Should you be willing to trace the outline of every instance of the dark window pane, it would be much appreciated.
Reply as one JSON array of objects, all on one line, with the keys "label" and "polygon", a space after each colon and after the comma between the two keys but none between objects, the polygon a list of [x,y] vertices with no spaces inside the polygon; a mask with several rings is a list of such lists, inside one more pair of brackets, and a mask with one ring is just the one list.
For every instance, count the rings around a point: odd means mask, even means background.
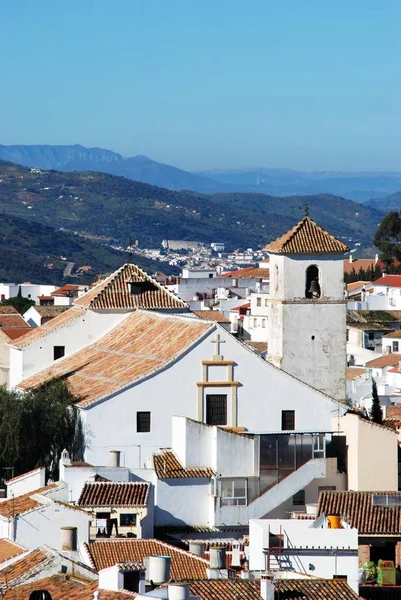
[{"label": "dark window pane", "polygon": [[120,513],[120,526],[135,526],[136,524],[136,514],[134,513]]},{"label": "dark window pane", "polygon": [[299,490],[293,497],[293,505],[296,506],[300,506],[305,504],[305,491],[303,490]]},{"label": "dark window pane", "polygon": [[64,356],[65,354],[65,346],[54,346],[54,360],[56,360]]},{"label": "dark window pane", "polygon": [[283,411],[282,412],[282,430],[285,431],[295,430],[295,411],[293,410],[285,410]]},{"label": "dark window pane", "polygon": [[210,425],[227,425],[227,395],[206,395],[206,423]]},{"label": "dark window pane", "polygon": [[147,411],[143,411],[141,412],[137,412],[137,432],[150,432],[151,428],[151,413]]}]

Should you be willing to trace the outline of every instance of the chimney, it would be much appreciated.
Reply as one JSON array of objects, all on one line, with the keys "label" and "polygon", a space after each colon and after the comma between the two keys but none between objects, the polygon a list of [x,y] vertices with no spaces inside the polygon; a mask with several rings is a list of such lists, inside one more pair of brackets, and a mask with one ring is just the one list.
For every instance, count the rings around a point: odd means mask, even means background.
[{"label": "chimney", "polygon": [[202,542],[193,541],[189,542],[189,552],[190,552],[198,556],[203,558],[204,557],[205,549],[205,543],[203,542]]},{"label": "chimney", "polygon": [[151,556],[146,558],[144,562],[146,569],[146,581],[150,583],[152,581],[154,585],[159,586],[163,584],[169,582],[170,576],[171,556]]},{"label": "chimney", "polygon": [[60,460],[59,463],[59,478],[61,481],[65,481],[65,468],[69,466],[71,466],[71,462],[68,451],[64,449],[61,454]]},{"label": "chimney", "polygon": [[375,263],[374,261],[375,266],[377,265],[379,258],[377,252],[375,255]]},{"label": "chimney", "polygon": [[382,271],[382,277],[388,276],[386,275],[388,274],[384,271]]},{"label": "chimney", "polygon": [[184,584],[168,584],[168,600],[189,600],[190,596],[189,591],[189,586]]},{"label": "chimney", "polygon": [[216,569],[220,570],[226,568],[226,552],[225,548],[210,548],[210,569]]},{"label": "chimney", "polygon": [[66,552],[77,552],[77,527],[71,526],[61,527],[61,551]]},{"label": "chimney", "polygon": [[118,591],[124,589],[124,580],[123,573],[117,564],[113,566],[108,568],[99,570],[98,575],[99,576],[98,583],[99,588],[102,589],[112,591]]},{"label": "chimney", "polygon": [[353,257],[351,253],[349,256],[349,262],[352,263],[353,261]]},{"label": "chimney", "polygon": [[112,467],[120,467],[120,451],[116,450],[110,450],[109,455],[109,466]]},{"label": "chimney", "polygon": [[275,587],[274,582],[272,578],[262,577],[260,580],[260,594],[263,600],[274,600],[275,594]]}]

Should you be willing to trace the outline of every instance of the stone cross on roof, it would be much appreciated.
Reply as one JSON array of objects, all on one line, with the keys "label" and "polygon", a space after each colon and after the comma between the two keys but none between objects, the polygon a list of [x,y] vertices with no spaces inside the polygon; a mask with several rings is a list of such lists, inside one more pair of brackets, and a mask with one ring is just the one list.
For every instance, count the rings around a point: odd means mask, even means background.
[{"label": "stone cross on roof", "polygon": [[220,353],[220,344],[225,343],[225,340],[222,340],[219,333],[217,333],[216,336],[216,338],[210,341],[214,344],[216,344],[217,354],[215,355],[213,355],[213,360],[223,360],[223,356]]}]

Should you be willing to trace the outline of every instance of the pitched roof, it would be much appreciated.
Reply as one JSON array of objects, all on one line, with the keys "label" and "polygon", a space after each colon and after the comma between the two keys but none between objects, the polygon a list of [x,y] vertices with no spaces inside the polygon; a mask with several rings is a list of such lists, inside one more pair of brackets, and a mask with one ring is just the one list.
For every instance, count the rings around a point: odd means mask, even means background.
[{"label": "pitched roof", "polygon": [[98,570],[112,566],[117,563],[132,562],[143,562],[146,557],[158,555],[171,556],[171,578],[177,581],[188,579],[203,579],[207,577],[207,569],[209,565],[208,561],[184,550],[178,548],[155,539],[136,539],[128,538],[126,539],[100,539],[85,545],[92,563],[92,566]]},{"label": "pitched roof", "polygon": [[36,468],[31,470],[27,472],[23,473],[20,474],[5,481],[5,482],[8,486],[9,484],[24,478],[29,475],[33,475],[35,473],[39,473],[42,468],[45,468],[43,467],[38,467]]},{"label": "pitched roof", "polygon": [[272,253],[291,254],[311,254],[320,253],[324,254],[335,253],[344,253],[350,250],[348,246],[323,229],[306,215],[301,221],[285,234],[265,246],[264,250]]},{"label": "pitched roof", "polygon": [[15,516],[29,511],[42,505],[41,503],[32,496],[37,495],[43,495],[58,487],[58,484],[54,483],[49,485],[11,499],[6,500],[0,503],[0,516],[10,520]]},{"label": "pitched roof", "polygon": [[230,319],[225,316],[222,312],[218,310],[213,310],[207,309],[205,310],[193,310],[192,312],[202,319],[211,321],[215,321],[219,323],[230,323]]},{"label": "pitched roof", "polygon": [[147,506],[150,486],[149,482],[106,482],[99,481],[95,482],[86,482],[77,503],[81,507],[142,507]]},{"label": "pitched roof", "polygon": [[372,285],[377,286],[381,286],[392,287],[401,288],[401,275],[386,275],[372,282]]},{"label": "pitched roof", "polygon": [[245,344],[253,351],[257,354],[261,354],[265,352],[267,352],[268,347],[267,342],[247,341],[245,341]]},{"label": "pitched roof", "polygon": [[210,478],[216,473],[209,467],[198,467],[184,468],[172,450],[168,449],[162,449],[160,454],[153,454],[153,463],[156,474],[159,479],[193,478]]},{"label": "pitched roof", "polygon": [[72,307],[39,327],[33,328],[29,332],[22,336],[19,340],[12,344],[13,347],[20,348],[28,346],[52,332],[58,330],[84,315],[86,311],[83,307],[75,306],[77,307]]},{"label": "pitched roof", "polygon": [[35,309],[40,315],[43,318],[51,319],[56,317],[67,310],[70,309],[70,306],[56,306],[52,305],[54,306],[35,306]]},{"label": "pitched roof", "polygon": [[352,380],[356,378],[365,374],[366,373],[366,369],[365,368],[351,367],[347,367],[346,372],[346,379],[348,380]]},{"label": "pitched roof", "polygon": [[[31,593],[41,589],[46,590],[51,594],[52,600],[71,600],[82,599],[93,600],[93,591],[91,587],[84,582],[71,579],[71,576],[64,576],[60,574],[36,580],[32,582],[7,589],[4,594],[4,600],[17,600],[28,599]],[[87,596],[75,594],[87,589]],[[102,594],[102,600],[104,597]]]},{"label": "pitched roof", "polygon": [[69,295],[74,296],[78,294],[79,287],[78,285],[70,284],[66,284],[58,288],[51,293],[51,296],[64,296]]},{"label": "pitched roof", "polygon": [[[346,581],[342,580],[310,579],[278,579],[274,581],[275,589],[275,598],[284,598],[288,600],[356,600],[360,597],[351,589]],[[241,600],[261,600],[260,589],[260,580],[222,579],[212,579],[208,580],[201,580],[189,582],[191,593],[199,597],[200,600],[231,600],[234,598],[241,598]]]},{"label": "pitched roof", "polygon": [[187,304],[136,265],[131,263],[127,263],[118,270],[77,299],[73,304],[94,309],[164,309],[188,309]]},{"label": "pitched roof", "polygon": [[0,570],[0,587],[4,587],[5,584],[10,585],[15,585],[20,581],[26,580],[31,574],[40,572],[44,567],[52,562],[52,557],[41,548],[40,548],[33,551]]},{"label": "pitched roof", "polygon": [[385,407],[385,411],[386,419],[397,419],[401,420],[401,405],[390,405]]},{"label": "pitched roof", "polygon": [[6,328],[0,329],[9,339],[10,340],[14,340],[19,338],[30,332],[32,328],[28,325],[24,328],[21,327],[17,328]]},{"label": "pitched roof", "polygon": [[29,327],[26,322],[20,314],[13,314],[15,313],[7,314],[0,314],[0,328],[25,328]]},{"label": "pitched roof", "polygon": [[0,564],[25,552],[26,552],[26,549],[19,545],[3,537],[0,541]]},{"label": "pitched roof", "polygon": [[250,266],[252,267],[247,267],[233,271],[222,273],[217,276],[220,278],[224,278],[247,279],[258,279],[269,278],[269,269],[262,267],[254,267]]},{"label": "pitched roof", "polygon": [[323,513],[327,515],[334,514],[339,514],[350,526],[358,529],[360,535],[367,535],[371,534],[376,535],[401,535],[401,506],[373,506],[372,501],[372,495],[383,495],[390,494],[401,498],[401,492],[395,491],[388,492],[364,491],[359,492],[355,491],[325,491],[320,493],[318,505],[318,515]]},{"label": "pitched roof", "polygon": [[[38,386],[56,377],[64,377],[73,393],[80,397],[79,406],[87,406],[115,392],[165,368],[191,346],[216,327],[214,324],[197,319],[137,310],[129,314],[126,319],[105,336],[91,345],[67,358],[62,359],[56,364],[21,382],[18,387],[25,389]],[[54,323],[55,319],[48,324]]]},{"label": "pitched roof", "polygon": [[389,333],[384,335],[383,338],[387,338],[386,339],[390,338],[394,338],[396,339],[401,338],[401,329],[399,330],[395,330]]},{"label": "pitched roof", "polygon": [[355,281],[357,282],[352,282],[347,284],[347,291],[350,292],[357,290],[359,290],[365,287],[365,285],[369,284],[372,282],[362,281]]},{"label": "pitched roof", "polygon": [[355,258],[353,257],[352,263],[348,258],[344,259],[344,273],[349,274],[353,272],[357,273],[361,270],[365,271],[369,269],[373,269],[377,266],[383,269],[384,264],[380,261],[376,260],[376,258],[366,258],[368,259]]},{"label": "pitched roof", "polygon": [[368,368],[383,368],[397,365],[401,360],[401,354],[389,353],[390,354],[385,354],[377,358],[367,362],[365,365]]},{"label": "pitched roof", "polygon": [[19,314],[15,307],[11,305],[0,305],[0,313],[1,315],[10,314]]}]

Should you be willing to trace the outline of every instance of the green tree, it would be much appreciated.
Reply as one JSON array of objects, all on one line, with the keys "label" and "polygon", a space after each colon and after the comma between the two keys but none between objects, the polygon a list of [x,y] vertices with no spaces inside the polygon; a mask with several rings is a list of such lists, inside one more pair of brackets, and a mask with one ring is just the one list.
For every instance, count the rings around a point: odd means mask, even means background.
[{"label": "green tree", "polygon": [[391,211],[382,220],[375,234],[373,242],[375,246],[379,248],[381,254],[380,258],[389,267],[392,263],[394,259],[401,260],[401,213],[396,211]]},{"label": "green tree", "polygon": [[78,398],[71,393],[65,382],[59,379],[50,382],[38,388],[23,392],[13,391],[9,392],[4,388],[0,388],[0,467],[6,467],[14,466],[14,475],[26,472],[39,466],[44,466],[48,476],[54,480],[58,479],[58,462],[62,451],[65,447],[75,460],[82,460],[85,447],[85,441],[82,423],[79,411],[75,405]]},{"label": "green tree", "polygon": [[383,411],[381,407],[377,390],[377,386],[376,381],[372,378],[372,404],[369,415],[372,421],[379,424],[383,423]]},{"label": "green tree", "polygon": [[24,314],[30,307],[35,305],[34,301],[28,298],[22,297],[21,286],[19,288],[17,296],[7,299],[1,302],[1,305],[10,305],[14,307],[20,314]]}]

